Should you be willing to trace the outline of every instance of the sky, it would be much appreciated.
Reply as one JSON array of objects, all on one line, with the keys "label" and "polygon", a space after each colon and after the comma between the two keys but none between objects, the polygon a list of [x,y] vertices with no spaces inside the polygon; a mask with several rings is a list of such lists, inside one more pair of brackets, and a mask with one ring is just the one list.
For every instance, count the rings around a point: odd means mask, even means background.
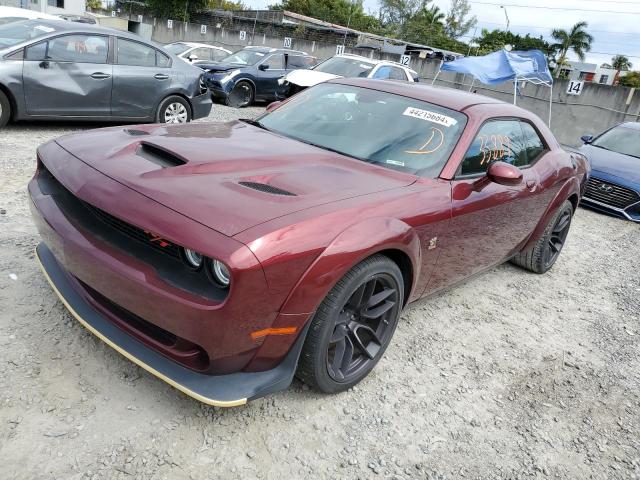
[{"label": "sky", "polygon": [[[628,57],[636,69],[640,69],[640,0],[471,0],[472,14],[478,18],[477,32],[478,36],[482,28],[495,29],[506,29],[505,9],[509,19],[509,30],[514,33],[524,34],[529,33],[533,36],[541,36],[550,41],[550,33],[553,28],[569,29],[573,24],[583,20],[589,22],[588,31],[594,38],[591,50],[586,57],[587,62],[599,64],[610,63],[614,54],[622,54]],[[252,8],[264,8],[268,5],[274,3],[274,0],[245,0],[243,2]],[[378,9],[378,0],[364,0],[365,10],[374,15]],[[432,4],[444,11],[449,10],[450,0],[432,0]],[[473,30],[460,40],[470,42]],[[578,60],[575,56],[570,55],[570,60]]]}]

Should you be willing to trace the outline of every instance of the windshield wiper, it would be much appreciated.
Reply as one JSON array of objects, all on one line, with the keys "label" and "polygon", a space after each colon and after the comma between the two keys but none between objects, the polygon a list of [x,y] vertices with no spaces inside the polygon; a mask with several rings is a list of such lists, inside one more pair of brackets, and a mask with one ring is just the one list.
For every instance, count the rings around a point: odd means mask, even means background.
[{"label": "windshield wiper", "polygon": [[268,131],[270,130],[266,127],[260,122],[256,120],[244,118],[240,118],[239,121],[252,125],[265,130]]}]

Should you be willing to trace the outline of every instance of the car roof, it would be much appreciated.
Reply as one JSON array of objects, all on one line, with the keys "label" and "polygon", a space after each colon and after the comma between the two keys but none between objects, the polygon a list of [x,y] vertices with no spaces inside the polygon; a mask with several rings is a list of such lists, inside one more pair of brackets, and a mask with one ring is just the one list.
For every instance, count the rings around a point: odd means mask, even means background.
[{"label": "car roof", "polygon": [[292,53],[304,55],[309,55],[304,51],[282,48],[278,48],[262,46],[247,46],[242,49],[257,51],[257,52],[266,53],[282,52],[285,53]]},{"label": "car roof", "polygon": [[0,6],[0,17],[4,18],[11,17],[29,19],[45,19],[58,20],[58,17],[45,13],[36,10],[32,10],[24,8],[11,7],[5,6]]},{"label": "car roof", "polygon": [[401,64],[401,63],[390,60],[380,59],[373,59],[359,55],[346,53],[342,54],[335,55],[335,57],[345,58],[356,59],[370,63],[376,65],[383,64],[387,64],[400,67],[411,71],[415,73],[417,72],[406,66]]},{"label": "car roof", "polygon": [[74,33],[91,33],[107,35],[117,35],[125,38],[129,38],[156,45],[154,42],[148,41],[137,35],[129,32],[101,26],[93,24],[74,22],[63,20],[36,19],[32,20],[26,20],[22,22],[26,24],[49,26],[54,27],[56,31],[51,33],[73,32]]},{"label": "car roof", "polygon": [[460,112],[474,105],[499,105],[503,107],[513,107],[514,116],[530,116],[527,111],[518,107],[496,99],[456,89],[443,87],[436,87],[424,84],[398,81],[360,78],[341,78],[328,81],[334,83],[357,86],[408,97],[446,107]]},{"label": "car roof", "polygon": [[640,122],[625,122],[618,125],[619,126],[626,128],[637,130],[640,130]]},{"label": "car roof", "polygon": [[177,41],[179,42],[174,42],[171,44],[182,44],[190,46],[188,47],[207,48],[212,48],[225,50],[227,50],[222,47],[203,43],[192,42],[182,41]]}]

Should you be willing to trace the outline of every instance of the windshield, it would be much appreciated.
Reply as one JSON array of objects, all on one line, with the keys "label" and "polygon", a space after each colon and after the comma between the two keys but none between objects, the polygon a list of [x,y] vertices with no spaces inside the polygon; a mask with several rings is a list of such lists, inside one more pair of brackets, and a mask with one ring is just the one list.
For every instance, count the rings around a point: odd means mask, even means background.
[{"label": "windshield", "polygon": [[375,64],[357,59],[341,57],[332,57],[314,68],[314,70],[344,77],[367,77],[369,73],[373,68]]},{"label": "windshield", "polygon": [[374,90],[337,84],[320,84],[297,95],[282,106],[258,119],[264,128],[292,138],[387,168],[431,178],[437,177],[448,159],[466,124],[466,116],[459,112],[410,98]]},{"label": "windshield", "polygon": [[43,24],[35,20],[27,20],[25,21],[13,22],[2,25],[0,25],[0,48],[10,47],[31,39],[33,39],[47,34],[56,31],[56,28],[52,26]]},{"label": "windshield", "polygon": [[605,132],[597,138],[591,144],[594,146],[602,148],[626,155],[640,158],[640,130],[626,127],[622,125],[613,128]]},{"label": "windshield", "polygon": [[175,55],[179,55],[184,52],[187,51],[190,47],[189,45],[182,43],[179,42],[170,44],[164,46],[165,50]]},{"label": "windshield", "polygon": [[221,60],[222,63],[229,63],[243,65],[253,65],[263,58],[265,55],[265,53],[252,50],[243,49],[236,52],[228,56]]}]

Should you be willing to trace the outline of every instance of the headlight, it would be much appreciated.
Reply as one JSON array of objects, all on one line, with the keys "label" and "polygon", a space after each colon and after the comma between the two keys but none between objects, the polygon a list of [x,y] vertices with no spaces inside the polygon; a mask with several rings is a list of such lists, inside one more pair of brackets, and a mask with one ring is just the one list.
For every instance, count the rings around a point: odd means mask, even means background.
[{"label": "headlight", "polygon": [[185,261],[189,267],[194,268],[192,269],[197,269],[201,267],[203,263],[203,256],[199,253],[195,251],[190,249],[184,248],[183,252]]},{"label": "headlight", "polygon": [[230,273],[226,265],[220,261],[216,259],[212,259],[211,264],[211,273],[213,280],[217,283],[222,287],[227,288],[230,284]]},{"label": "headlight", "polygon": [[286,84],[284,83],[287,82],[286,78],[284,77],[282,77],[277,80],[277,83],[280,85]]},{"label": "headlight", "polygon": [[239,73],[240,73],[240,70],[236,69],[228,73],[223,77],[220,80],[221,83],[226,83]]}]

